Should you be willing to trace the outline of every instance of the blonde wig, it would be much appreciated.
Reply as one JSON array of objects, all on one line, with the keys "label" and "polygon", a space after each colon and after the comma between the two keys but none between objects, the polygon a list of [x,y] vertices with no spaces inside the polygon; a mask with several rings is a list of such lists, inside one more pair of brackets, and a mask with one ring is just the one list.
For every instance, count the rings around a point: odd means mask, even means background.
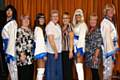
[{"label": "blonde wig", "polygon": [[78,15],[82,16],[81,17],[81,20],[83,23],[84,19],[84,15],[82,9],[76,9],[73,17],[73,25],[77,24],[76,23],[76,19],[75,16]]},{"label": "blonde wig", "polygon": [[115,6],[112,4],[106,4],[103,10],[104,16],[107,15],[107,11],[110,11],[108,10],[113,9],[114,15],[115,13]]}]

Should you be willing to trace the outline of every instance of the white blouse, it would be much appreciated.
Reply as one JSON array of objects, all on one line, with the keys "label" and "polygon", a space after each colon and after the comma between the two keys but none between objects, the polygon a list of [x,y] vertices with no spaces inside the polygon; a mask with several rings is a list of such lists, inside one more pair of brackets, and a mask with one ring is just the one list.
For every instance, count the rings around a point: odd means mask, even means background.
[{"label": "white blouse", "polygon": [[[16,53],[15,53],[16,32],[17,32],[17,24],[15,20],[12,20],[8,22],[4,27],[2,31],[3,45],[6,54],[9,55],[9,58],[13,60],[16,57]],[[11,57],[10,57],[11,56]]]},{"label": "white blouse", "polygon": [[[54,36],[54,40],[59,54],[60,52],[61,54],[62,48],[62,37],[61,28],[59,24],[54,24],[51,20],[46,27],[46,32],[47,36],[52,35]],[[47,38],[47,52],[52,53],[53,55],[54,51],[51,46]]]}]

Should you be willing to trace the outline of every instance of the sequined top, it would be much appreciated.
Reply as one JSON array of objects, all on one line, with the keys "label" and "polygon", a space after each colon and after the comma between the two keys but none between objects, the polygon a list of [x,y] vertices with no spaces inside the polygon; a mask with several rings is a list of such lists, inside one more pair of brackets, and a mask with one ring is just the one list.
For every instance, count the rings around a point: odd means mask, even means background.
[{"label": "sequined top", "polygon": [[[16,55],[17,59],[17,65],[19,66],[28,65],[32,64],[33,55],[32,51],[33,47],[33,34],[31,30],[29,29],[30,30],[26,30],[22,28],[18,28],[17,32],[16,43],[16,49],[17,57]],[[24,53],[26,57],[25,61],[23,63],[20,59],[21,55],[21,53]]]},{"label": "sequined top", "polygon": [[[100,29],[98,28],[97,27],[94,31],[90,32],[88,32],[87,36],[86,34],[85,43],[86,43],[85,48],[85,63],[87,67],[94,68],[98,68],[100,61],[102,53],[101,49],[101,45],[103,44],[101,33]],[[100,52],[97,58],[97,62],[95,65],[93,62],[93,57],[97,48],[98,50],[99,48]]]}]

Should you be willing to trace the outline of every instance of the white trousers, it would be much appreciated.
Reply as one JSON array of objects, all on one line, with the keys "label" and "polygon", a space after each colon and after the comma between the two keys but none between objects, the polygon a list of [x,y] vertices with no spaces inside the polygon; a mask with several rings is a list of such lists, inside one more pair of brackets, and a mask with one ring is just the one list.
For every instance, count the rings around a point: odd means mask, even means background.
[{"label": "white trousers", "polygon": [[9,73],[11,78],[11,80],[18,80],[18,73],[17,68],[16,61],[9,61],[11,62],[7,64],[8,66]]},{"label": "white trousers", "polygon": [[107,58],[103,58],[103,67],[104,65],[103,74],[103,80],[110,80],[112,76],[113,67],[113,63],[112,58],[111,56]]}]

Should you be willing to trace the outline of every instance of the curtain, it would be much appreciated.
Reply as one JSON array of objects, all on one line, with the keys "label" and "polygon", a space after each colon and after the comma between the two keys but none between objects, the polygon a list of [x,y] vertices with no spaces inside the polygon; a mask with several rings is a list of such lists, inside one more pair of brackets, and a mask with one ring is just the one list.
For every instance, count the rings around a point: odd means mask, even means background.
[{"label": "curtain", "polygon": [[[94,12],[97,13],[97,14],[99,18],[99,20],[100,22],[103,16],[103,9],[105,4],[109,3],[113,3],[115,5],[116,11],[116,17],[117,25],[120,26],[119,19],[120,21],[120,16],[119,11],[120,13],[120,6],[119,8],[120,4],[119,5],[120,1],[120,0],[5,0],[4,3],[5,1],[5,5],[11,4],[14,5],[17,10],[18,14],[18,20],[20,16],[21,15],[25,14],[26,15],[30,15],[31,17],[32,26],[34,23],[35,15],[40,12],[44,13],[46,17],[46,22],[48,22],[50,18],[50,12],[52,9],[56,9],[59,10],[60,18],[60,23],[62,18],[61,17],[63,13],[67,11],[68,12],[70,13],[71,17],[71,19],[74,13],[75,9],[79,8],[83,9],[85,18],[85,20],[87,20],[87,16],[88,17],[90,13]],[[120,29],[119,27],[116,28]]]},{"label": "curtain", "polygon": [[[34,24],[34,20],[37,13],[41,12],[45,14],[46,18],[46,22],[48,22],[50,18],[50,12],[52,9],[56,9],[59,10],[60,18],[60,23],[62,23],[62,14],[65,12],[69,12],[71,16],[71,21],[75,10],[76,9],[80,8],[83,9],[86,22],[87,20],[87,19],[90,14],[90,13],[94,12],[97,13],[99,20],[98,19],[99,23],[103,17],[103,10],[104,6],[108,3],[112,3],[114,4],[116,9],[116,13],[115,18],[117,27],[116,25],[116,27],[118,31],[119,32],[120,32],[120,21],[119,23],[120,19],[120,0],[4,0],[5,5],[8,6],[6,5],[10,4],[14,5],[17,10],[18,16],[18,22],[21,15],[29,15],[31,18],[31,22],[32,26]],[[120,33],[117,33],[119,34],[120,34]],[[120,38],[120,35],[119,36]]]}]

